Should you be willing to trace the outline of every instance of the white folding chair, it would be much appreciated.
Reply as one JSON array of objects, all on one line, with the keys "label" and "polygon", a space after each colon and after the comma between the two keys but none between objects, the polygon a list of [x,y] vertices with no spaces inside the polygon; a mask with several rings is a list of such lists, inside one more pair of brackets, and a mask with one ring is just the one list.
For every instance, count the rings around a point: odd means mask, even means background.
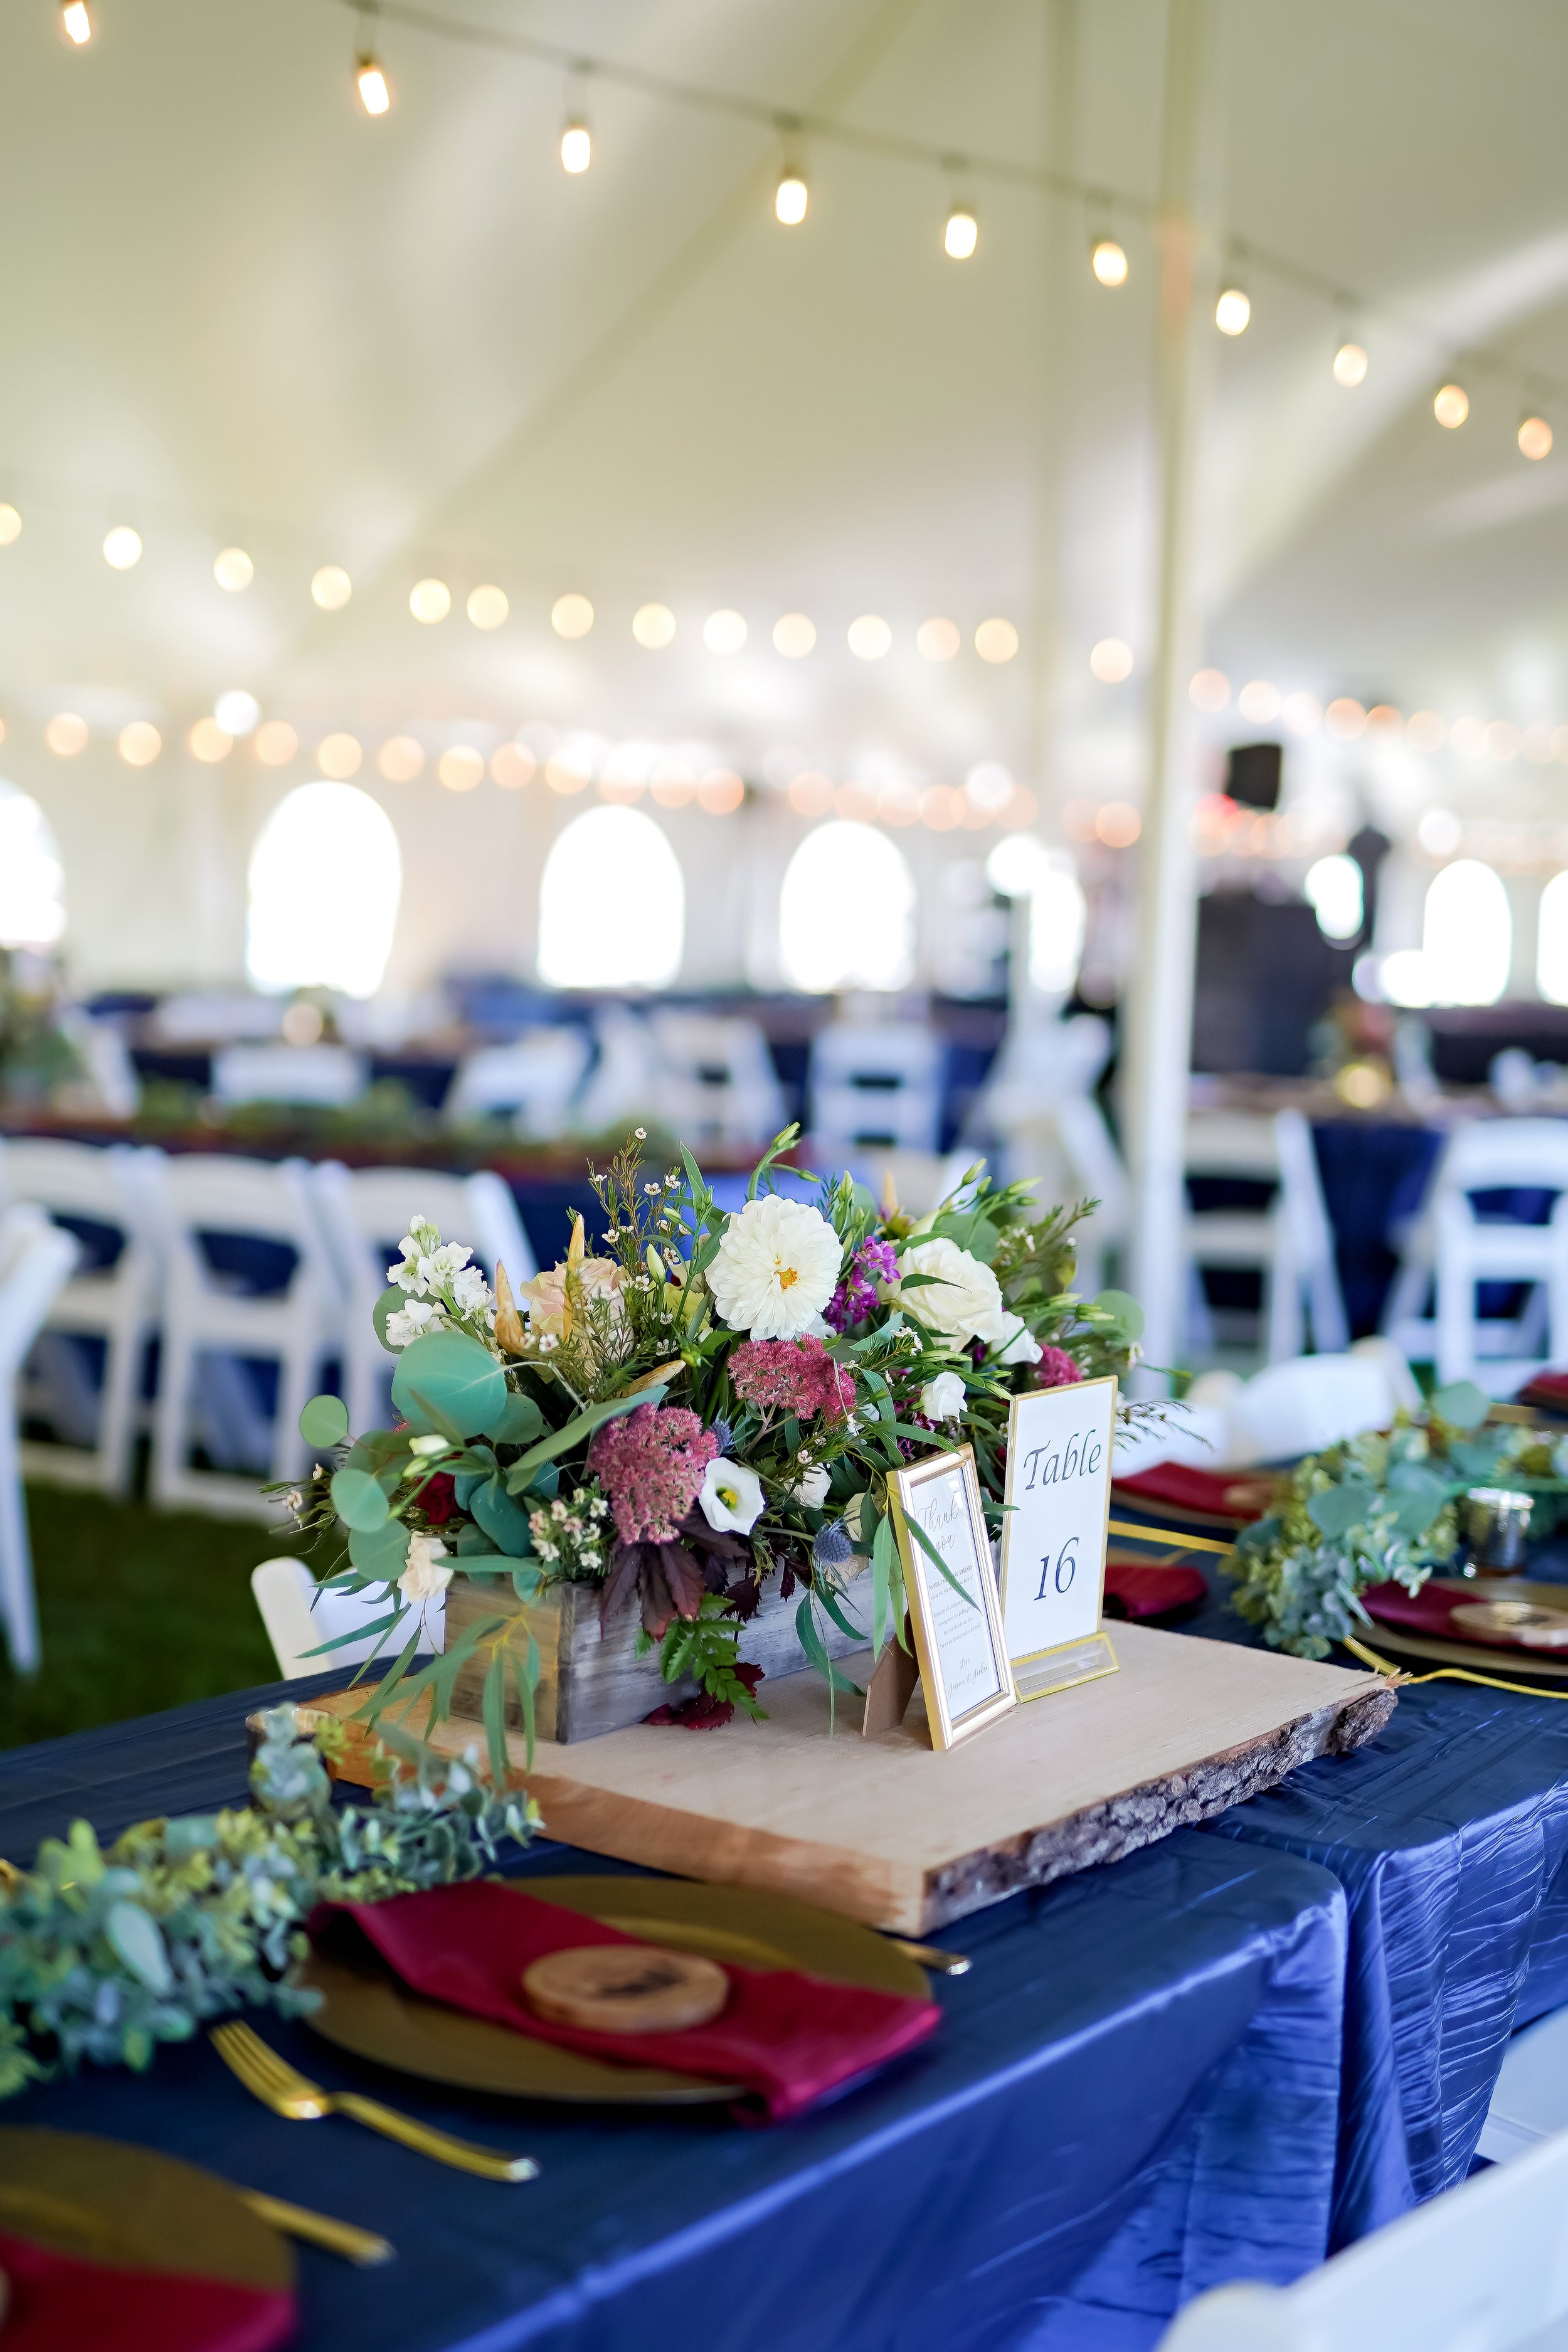
[{"label": "white folding chair", "polygon": [[[1568,1122],[1552,1118],[1500,1118],[1471,1123],[1454,1131],[1438,1161],[1426,1203],[1403,1237],[1400,1265],[1384,1313],[1384,1331],[1408,1358],[1434,1361],[1443,1382],[1469,1378],[1496,1395],[1511,1394],[1535,1372],[1568,1356]],[[1482,1221],[1472,1196],[1479,1192],[1528,1189],[1556,1196],[1545,1224]],[[1482,1319],[1477,1311],[1476,1286],[1482,1282],[1525,1285],[1528,1292],[1520,1314]]]},{"label": "white folding chair", "polygon": [[[386,1614],[388,1602],[380,1588],[359,1593],[323,1590],[298,1557],[286,1557],[265,1562],[251,1571],[251,1589],[277,1660],[280,1679],[296,1680],[379,1655],[390,1664],[406,1643],[409,1629],[347,1641],[322,1654],[311,1654],[322,1644]],[[437,1653],[444,1648],[444,1595],[424,1604],[422,1622],[426,1637],[422,1646]]]},{"label": "white folding chair", "polygon": [[[154,1419],[153,1494],[160,1504],[267,1517],[272,1511],[252,1480],[192,1465],[189,1455],[199,1431],[214,1424],[212,1409],[220,1366],[237,1375],[233,1359],[269,1360],[278,1365],[277,1403],[268,1440],[272,1479],[301,1475],[310,1455],[296,1426],[302,1405],[321,1383],[326,1360],[340,1350],[343,1322],[342,1295],[321,1232],[305,1162],[171,1155],[159,1172],[159,1210],[168,1252],[162,1366]],[[241,1274],[220,1269],[205,1243],[268,1244],[292,1252],[292,1266],[278,1290],[257,1293]]]},{"label": "white folding chair", "polygon": [[1300,1112],[1287,1109],[1269,1118],[1231,1113],[1195,1114],[1188,1121],[1184,1164],[1188,1178],[1234,1178],[1270,1183],[1275,1191],[1267,1207],[1188,1210],[1184,1219],[1183,1245],[1188,1266],[1189,1347],[1203,1348],[1208,1341],[1209,1320],[1198,1270],[1205,1268],[1255,1270],[1262,1278],[1264,1358],[1270,1364],[1302,1353],[1309,1317],[1312,1344],[1318,1352],[1342,1352],[1350,1339],[1310,1130]]},{"label": "white folding chair", "polygon": [[810,1066],[810,1127],[813,1139],[825,1153],[852,1151],[857,1145],[879,1144],[929,1152],[938,1149],[942,1107],[943,1043],[935,1032],[917,1023],[833,1023],[819,1032],[813,1044]]},{"label": "white folding chair", "polygon": [[566,1131],[572,1107],[588,1065],[592,1048],[584,1030],[570,1024],[536,1027],[508,1044],[479,1048],[467,1056],[458,1068],[443,1105],[442,1117],[448,1125],[504,1112],[511,1116],[519,1132],[545,1140]]},{"label": "white folding chair", "polygon": [[213,1057],[212,1093],[224,1102],[267,1101],[339,1108],[359,1097],[368,1085],[368,1065],[363,1056],[342,1045],[230,1045]]},{"label": "white folding chair", "polygon": [[79,1244],[36,1206],[25,1203],[0,1213],[0,1609],[12,1665],[17,1673],[32,1673],[41,1661],[31,1557],[22,1484],[16,1408],[16,1379],[22,1363],[54,1300],[68,1278],[79,1255]]},{"label": "white folding chair", "polygon": [[[120,1234],[118,1251],[107,1264],[95,1266],[87,1256],[56,1297],[29,1364],[27,1403],[32,1412],[50,1421],[59,1437],[77,1443],[29,1443],[22,1451],[27,1474],[122,1495],[130,1489],[145,1352],[158,1324],[162,1276],[153,1168],[161,1155],[35,1138],[15,1138],[0,1148],[0,1197],[36,1202],[58,1222],[76,1221]],[[100,1341],[104,1349],[101,1382],[95,1391],[78,1342]]]},{"label": "white folding chair", "polygon": [[244,992],[176,992],[160,1001],[150,1017],[150,1029],[160,1041],[174,1045],[279,1038],[286,1006],[283,998]]},{"label": "white folding chair", "polygon": [[751,1149],[764,1146],[785,1125],[784,1095],[763,1031],[753,1020],[659,1008],[650,1015],[650,1029],[664,1066],[662,1098],[668,1125],[692,1145],[713,1142]]},{"label": "white folding chair", "polygon": [[437,1226],[445,1239],[469,1246],[493,1286],[497,1264],[504,1264],[513,1289],[534,1276],[536,1265],[510,1189],[490,1170],[466,1176],[416,1168],[349,1169],[328,1161],[312,1171],[313,1188],[322,1225],[348,1304],[342,1369],[351,1424],[356,1432],[386,1425],[393,1360],[375,1336],[371,1315],[414,1214],[422,1214]]},{"label": "white folding chair", "polygon": [[104,1112],[115,1119],[133,1118],[141,1102],[141,1080],[128,1045],[119,1029],[107,1020],[96,1020],[79,1009],[72,1009],[62,1018],[61,1028],[83,1063],[89,1085]]},{"label": "white folding chair", "polygon": [[589,1136],[629,1126],[635,1119],[657,1114],[660,1105],[661,1069],[658,1051],[646,1014],[626,1004],[609,1003],[599,1008],[594,1021],[595,1057],[575,1106],[577,1129]]},{"label": "white folding chair", "polygon": [[1188,2304],[1162,2338],[1158,2352],[1562,2352],[1568,2344],[1568,2136],[1563,2134],[1513,2163],[1482,2171],[1375,2232],[1287,2288],[1238,2284],[1219,2287]]}]

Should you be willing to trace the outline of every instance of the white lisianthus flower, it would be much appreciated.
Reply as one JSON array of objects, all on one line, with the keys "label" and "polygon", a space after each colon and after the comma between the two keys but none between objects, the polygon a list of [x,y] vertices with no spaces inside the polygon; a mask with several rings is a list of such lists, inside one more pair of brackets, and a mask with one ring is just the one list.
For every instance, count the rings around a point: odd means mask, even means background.
[{"label": "white lisianthus flower", "polygon": [[706,1277],[721,1316],[731,1328],[745,1330],[752,1339],[792,1339],[805,1334],[832,1298],[839,1276],[844,1248],[832,1224],[813,1207],[773,1194],[752,1200],[730,1219]]},{"label": "white lisianthus flower", "polygon": [[447,1325],[448,1320],[444,1307],[439,1302],[411,1298],[407,1306],[387,1316],[385,1327],[387,1345],[394,1349],[402,1349],[425,1332]]},{"label": "white lisianthus flower", "polygon": [[965,1384],[961,1374],[946,1370],[926,1383],[920,1393],[919,1409],[922,1415],[935,1423],[956,1418],[963,1412],[966,1396]]},{"label": "white lisianthus flower", "polygon": [[799,1479],[788,1491],[790,1499],[809,1508],[819,1509],[826,1505],[830,1487],[830,1474],[824,1465],[813,1465],[804,1470]]},{"label": "white lisianthus flower", "polygon": [[765,1504],[762,1483],[752,1469],[721,1455],[708,1462],[697,1500],[710,1526],[716,1530],[749,1534]]},{"label": "white lisianthus flower", "polygon": [[[1010,1329],[1005,1333],[999,1361],[1004,1366],[1039,1362],[1042,1353],[1041,1346],[1029,1330],[1021,1317],[1008,1314],[1004,1320]],[[993,1345],[997,1343],[987,1334],[981,1334]]]},{"label": "white lisianthus flower", "polygon": [[454,1571],[448,1561],[444,1544],[433,1536],[413,1534],[409,1539],[406,1566],[398,1579],[399,1589],[409,1602],[417,1606],[444,1593]]},{"label": "white lisianthus flower", "polygon": [[[904,1248],[899,1261],[901,1280],[884,1286],[884,1296],[935,1334],[955,1344],[999,1336],[1007,1318],[997,1280],[992,1270],[948,1237],[942,1235]],[[901,1277],[911,1273],[932,1278],[905,1290]]]}]

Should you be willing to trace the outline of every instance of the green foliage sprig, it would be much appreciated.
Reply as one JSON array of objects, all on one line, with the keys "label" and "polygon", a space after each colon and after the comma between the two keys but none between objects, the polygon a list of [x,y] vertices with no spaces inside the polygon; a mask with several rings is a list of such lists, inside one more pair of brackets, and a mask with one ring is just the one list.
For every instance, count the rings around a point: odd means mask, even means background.
[{"label": "green foliage sprig", "polygon": [[1391,1433],[1363,1434],[1305,1459],[1280,1485],[1268,1515],[1240,1533],[1225,1571],[1236,1581],[1232,1598],[1239,1615],[1261,1627],[1268,1644],[1304,1657],[1322,1658],[1333,1643],[1373,1626],[1359,1596],[1375,1583],[1397,1582],[1413,1594],[1455,1553],[1459,1536],[1458,1503],[1474,1488],[1499,1485],[1555,1499],[1568,1492],[1568,1444],[1518,1423],[1488,1424],[1489,1399],[1470,1382],[1438,1390],[1426,1411],[1398,1415]]},{"label": "green foliage sprig", "polygon": [[255,2004],[299,2015],[319,1998],[294,1980],[305,1947],[303,1926],[318,1901],[370,1900],[471,1878],[496,1865],[502,1840],[528,1841],[534,1817],[525,1799],[493,1795],[467,1761],[443,1759],[396,1737],[386,1738],[405,1769],[382,1784],[371,1803],[336,1808],[321,1751],[297,1734],[292,1706],[271,1709],[251,1774],[252,1805],[209,1815],[148,1822],[126,1831],[105,1853],[86,1821],[40,1846],[32,1872],[13,1871],[0,1895],[0,2098],[81,2061],[145,2070],[159,2043],[190,2039],[205,2021]]}]

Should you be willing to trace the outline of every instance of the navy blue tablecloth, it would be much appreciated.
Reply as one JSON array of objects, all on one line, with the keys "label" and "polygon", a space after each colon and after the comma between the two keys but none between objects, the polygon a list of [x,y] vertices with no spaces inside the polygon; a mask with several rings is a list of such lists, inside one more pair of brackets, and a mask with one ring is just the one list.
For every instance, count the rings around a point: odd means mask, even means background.
[{"label": "navy blue tablecloth", "polygon": [[[714,2114],[532,2108],[445,2092],[342,2059],[303,2029],[261,2021],[268,2038],[331,2086],[369,2085],[431,2121],[540,2158],[540,2181],[504,2189],[447,2171],[342,2120],[290,2125],[258,2106],[202,2042],[163,2051],[147,2077],[95,2073],[27,2092],[7,2115],[179,2153],[227,2177],[385,2231],[400,2250],[397,2264],[366,2273],[304,2251],[302,2347],[393,2352],[635,2352],[695,2338],[712,2352],[911,2352],[1026,2346],[1037,2352],[1146,2352],[1180,2301],[1240,2274],[1286,2281],[1321,2259],[1327,2244],[1338,2117],[1345,1909],[1335,1878],[1297,1857],[1182,1831],[1149,1851],[968,1918],[942,1938],[973,1957],[970,1976],[935,1983],[944,2019],[934,2042],[873,2081],[795,2124],[752,2131]],[[0,1757],[0,1851],[17,1858],[79,1812],[108,1836],[133,1818],[239,1800],[245,1788],[241,1718],[258,1693]],[[524,1863],[529,1871],[615,1867],[545,1846]]]}]

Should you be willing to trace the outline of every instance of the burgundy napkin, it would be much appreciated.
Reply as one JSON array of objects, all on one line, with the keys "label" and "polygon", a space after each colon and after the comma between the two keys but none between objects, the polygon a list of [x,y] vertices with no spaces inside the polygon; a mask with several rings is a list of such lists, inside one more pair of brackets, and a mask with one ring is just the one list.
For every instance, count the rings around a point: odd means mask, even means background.
[{"label": "burgundy napkin", "polygon": [[130,2269],[83,2261],[11,2235],[0,2232],[0,2264],[10,2284],[11,2304],[0,2330],[7,2352],[89,2352],[89,2347],[114,2352],[266,2352],[286,2342],[295,2330],[296,2311],[290,2294],[189,2274]]},{"label": "burgundy napkin", "polygon": [[1166,1504],[1173,1508],[1239,1525],[1263,1517],[1271,1478],[1250,1472],[1217,1472],[1169,1462],[1137,1474],[1114,1478],[1113,1490],[1143,1504]]},{"label": "burgundy napkin", "polygon": [[640,1941],[595,1919],[498,1884],[477,1881],[380,1901],[319,1906],[308,1925],[312,1937],[321,1937],[335,1914],[351,1920],[411,1990],[521,2032],[613,2062],[668,2069],[744,2084],[774,2121],[799,2112],[829,2091],[905,2052],[934,2031],[942,2012],[929,2000],[842,1985],[789,1969],[768,1971],[727,1965],[731,1994],[724,2010],[707,2025],[658,2034],[601,2034],[541,2018],[527,2005],[521,1985],[521,1973],[533,1960],[560,1948]]},{"label": "burgundy napkin", "polygon": [[1153,1619],[1206,1599],[1207,1586],[1200,1570],[1189,1567],[1108,1559],[1104,1586],[1106,1602],[1119,1604],[1120,1613],[1131,1620]]},{"label": "burgundy napkin", "polygon": [[1534,1376],[1518,1391],[1515,1402],[1523,1405],[1533,1406],[1557,1413],[1568,1413],[1568,1371],[1547,1370]]}]

